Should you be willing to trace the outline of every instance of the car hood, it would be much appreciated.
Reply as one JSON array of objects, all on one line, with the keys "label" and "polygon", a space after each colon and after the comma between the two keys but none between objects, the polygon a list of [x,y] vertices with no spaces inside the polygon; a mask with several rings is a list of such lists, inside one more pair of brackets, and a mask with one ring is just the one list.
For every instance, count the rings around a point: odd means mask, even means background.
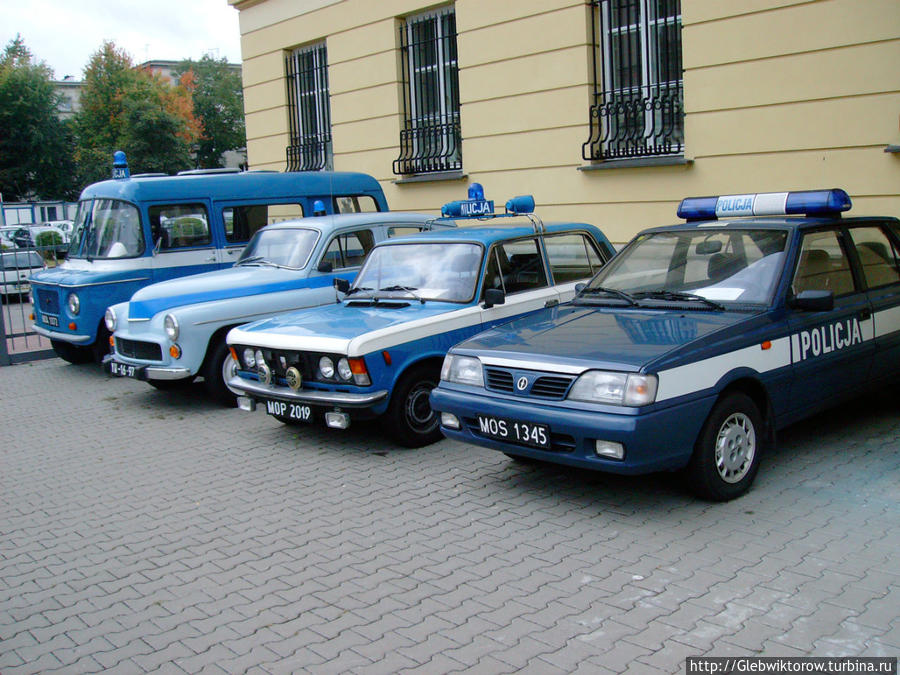
[{"label": "car hood", "polygon": [[44,270],[32,276],[32,281],[36,283],[67,287],[80,287],[112,282],[120,283],[127,280],[136,279],[144,280],[149,279],[150,270],[144,268],[132,269],[126,278],[120,269],[104,270],[88,270],[77,268],[68,268],[64,262],[61,266]]},{"label": "car hood", "polygon": [[306,288],[319,288],[332,285],[332,276],[306,278],[304,271],[258,266],[240,266],[168,280],[142,288],[133,295],[129,304],[129,318],[150,318],[163,311],[183,306],[262,294]]},{"label": "car hood", "polygon": [[392,300],[375,305],[343,304],[327,305],[305,309],[257,321],[232,330],[227,342],[280,349],[333,351],[343,353],[375,332],[391,333],[413,327],[421,323],[433,323],[439,316],[454,313],[463,314],[480,309],[452,303],[436,302],[396,301]]},{"label": "car hood", "polygon": [[588,361],[591,367],[627,371],[637,371],[712,334],[748,319],[748,313],[706,311],[613,309],[569,305],[535,314],[482,333],[458,345],[453,349],[474,352],[485,358],[509,359],[581,367]]}]

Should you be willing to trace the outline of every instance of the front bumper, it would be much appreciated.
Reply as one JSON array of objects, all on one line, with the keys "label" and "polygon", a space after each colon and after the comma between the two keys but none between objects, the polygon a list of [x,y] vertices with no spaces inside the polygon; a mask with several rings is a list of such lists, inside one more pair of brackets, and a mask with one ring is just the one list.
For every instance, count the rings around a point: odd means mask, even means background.
[{"label": "front bumper", "polygon": [[225,381],[230,390],[239,392],[244,395],[264,399],[270,399],[321,406],[332,406],[342,408],[369,408],[387,399],[389,391],[383,390],[361,393],[312,390],[302,390],[295,391],[287,387],[267,385],[260,382],[246,379],[237,375],[233,375]]},{"label": "front bumper", "polygon": [[57,331],[52,331],[34,323],[33,328],[36,333],[52,340],[56,340],[78,344],[88,343],[94,341],[94,336],[88,335],[80,335],[69,333],[64,333]]},{"label": "front bumper", "polygon": [[[461,430],[456,430],[441,426],[441,431],[450,438],[502,451],[509,454],[529,457],[548,462],[614,473],[631,475],[683,468],[689,460],[700,429],[715,401],[714,395],[644,412],[630,411],[627,415],[583,409],[565,405],[565,401],[544,402],[533,399],[512,400],[470,390],[465,392],[440,386],[431,392],[431,404],[434,411],[452,413],[461,421]],[[554,447],[549,451],[493,439],[480,434],[477,414],[548,425]],[[594,449],[596,439],[620,443],[625,447],[624,459],[618,460],[597,456]]]},{"label": "front bumper", "polygon": [[187,378],[192,376],[191,371],[187,368],[180,368],[156,366],[137,365],[115,357],[115,355],[108,355],[103,358],[102,362],[104,369],[110,370],[112,362],[126,368],[132,368],[134,373],[134,379],[143,380],[178,380]]}]

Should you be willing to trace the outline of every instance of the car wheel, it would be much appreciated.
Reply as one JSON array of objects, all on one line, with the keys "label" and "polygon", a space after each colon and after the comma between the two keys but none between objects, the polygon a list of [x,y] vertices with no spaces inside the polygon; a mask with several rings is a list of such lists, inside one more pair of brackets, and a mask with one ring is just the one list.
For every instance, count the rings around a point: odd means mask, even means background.
[{"label": "car wheel", "polygon": [[418,366],[411,370],[402,377],[395,388],[392,399],[386,414],[390,425],[389,432],[396,442],[403,446],[413,448],[421,447],[435,442],[442,437],[439,428],[439,416],[431,408],[429,399],[430,391],[438,385],[439,371],[436,367]]},{"label": "car wheel", "polygon": [[740,496],[748,490],[758,471],[761,453],[765,442],[765,431],[762,416],[753,400],[743,393],[733,392],[720,399],[712,409],[699,435],[690,461],[686,469],[686,476],[690,488],[699,497],[713,501],[727,501]]},{"label": "car wheel", "polygon": [[204,379],[204,387],[208,395],[217,402],[228,407],[234,407],[236,403],[236,393],[229,389],[226,383],[227,379],[232,373],[236,365],[223,338],[218,338],[209,350],[201,372]]},{"label": "car wheel", "polygon": [[93,355],[91,349],[87,347],[78,346],[64,341],[51,339],[51,346],[56,355],[60,358],[72,364],[83,364],[93,361]]},{"label": "car wheel", "polygon": [[88,347],[91,355],[94,362],[100,364],[102,360],[110,351],[109,339],[110,333],[103,321],[101,321],[94,343]]}]

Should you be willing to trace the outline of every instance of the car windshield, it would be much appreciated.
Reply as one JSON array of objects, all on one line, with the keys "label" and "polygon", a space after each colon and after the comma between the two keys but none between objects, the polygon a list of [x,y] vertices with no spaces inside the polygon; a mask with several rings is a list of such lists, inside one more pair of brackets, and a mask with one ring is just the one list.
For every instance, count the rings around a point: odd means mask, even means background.
[{"label": "car windshield", "polygon": [[293,228],[262,229],[256,232],[241,254],[236,265],[269,265],[296,269],[300,269],[306,266],[319,235],[317,230]]},{"label": "car windshield", "polygon": [[677,302],[697,302],[708,307],[723,307],[729,305],[768,304],[783,266],[787,234],[785,230],[765,229],[719,230],[699,229],[642,234],[609,263],[585,288],[579,298],[580,302],[610,302],[616,304],[649,304]]},{"label": "car windshield", "polygon": [[482,261],[483,249],[478,244],[466,243],[444,243],[434,242],[385,245],[377,247],[371,252],[347,296],[350,300],[362,298],[407,297],[419,300],[436,300],[450,302],[469,302],[474,296]]},{"label": "car windshield", "polygon": [[10,270],[34,268],[43,268],[43,260],[40,255],[34,251],[15,251],[13,252],[7,252],[0,254],[0,270]]},{"label": "car windshield", "polygon": [[145,245],[139,212],[136,206],[124,201],[109,199],[97,199],[81,202],[76,215],[75,230],[70,244],[69,257],[83,257],[89,259],[107,259],[137,257],[143,254]]}]

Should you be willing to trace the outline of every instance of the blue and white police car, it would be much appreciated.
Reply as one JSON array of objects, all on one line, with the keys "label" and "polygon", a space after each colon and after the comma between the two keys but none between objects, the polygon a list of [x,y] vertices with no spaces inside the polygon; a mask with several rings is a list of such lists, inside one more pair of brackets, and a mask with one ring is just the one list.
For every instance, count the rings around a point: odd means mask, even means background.
[{"label": "blue and white police car", "polygon": [[227,385],[242,394],[237,404],[250,411],[261,403],[270,414],[286,422],[306,422],[323,417],[328,427],[346,428],[352,420],[385,416],[387,427],[398,443],[413,448],[439,440],[438,422],[429,405],[429,393],[438,381],[442,360],[450,346],[486,328],[573,298],[578,279],[588,280],[611,256],[614,250],[598,228],[584,223],[544,223],[532,213],[535,200],[525,196],[508,201],[505,214],[490,217],[494,207],[477,184],[472,184],[469,199],[445,205],[441,213],[456,220],[463,216],[486,217],[475,226],[388,240],[375,247],[340,304],[302,310],[232,329],[227,338],[239,367]]},{"label": "blue and white police car", "polygon": [[677,212],[688,223],[642,231],[565,306],[549,309],[484,333],[453,347],[443,362],[440,385],[431,393],[432,408],[440,412],[441,429],[446,436],[499,450],[516,459],[531,459],[624,474],[682,469],[695,494],[710,500],[727,500],[743,494],[755,479],[762,450],[774,442],[775,430],[879,384],[895,382],[900,366],[900,222],[893,217],[841,217],[852,205],[842,189],[684,199]]},{"label": "blue and white police car", "polygon": [[416,233],[431,226],[434,215],[386,212],[330,215],[284,221],[263,227],[255,233],[233,267],[153,284],[137,291],[129,300],[106,309],[106,328],[113,334],[112,353],[103,360],[110,374],[144,380],[158,389],[180,388],[200,375],[208,395],[226,405],[234,405],[235,397],[224,383],[234,364],[224,339],[228,331],[235,326],[283,312],[339,301],[333,286],[334,279],[352,280],[373,245],[390,237]]}]

